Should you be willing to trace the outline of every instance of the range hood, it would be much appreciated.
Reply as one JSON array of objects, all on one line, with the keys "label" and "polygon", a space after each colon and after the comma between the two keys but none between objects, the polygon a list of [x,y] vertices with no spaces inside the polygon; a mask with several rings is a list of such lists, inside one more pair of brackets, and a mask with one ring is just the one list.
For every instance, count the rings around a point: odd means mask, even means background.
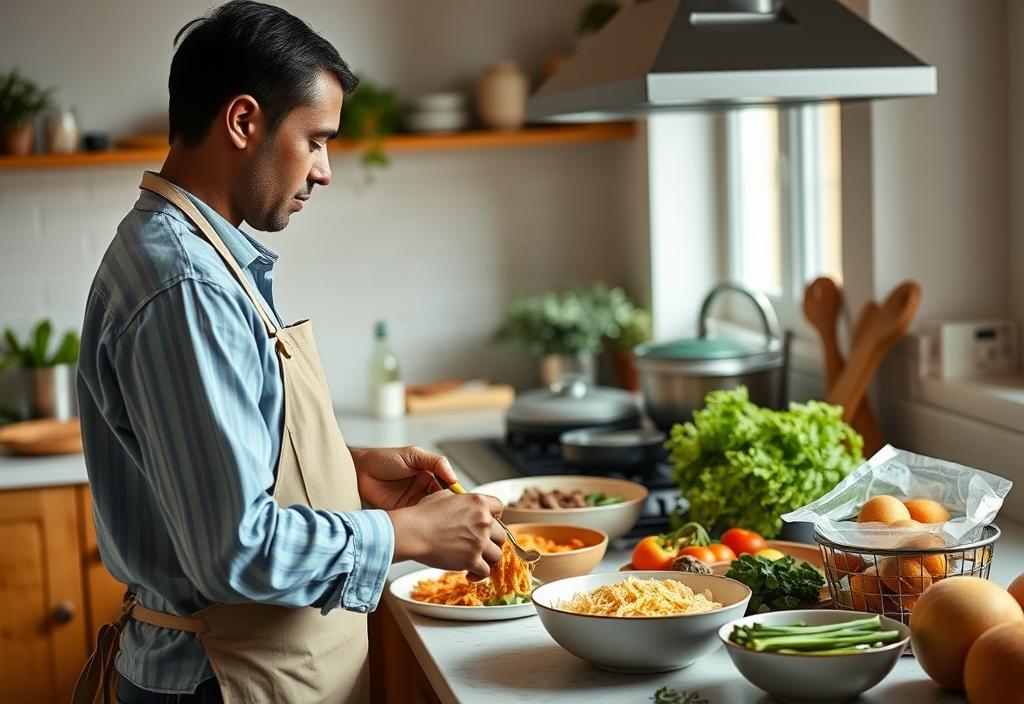
[{"label": "range hood", "polygon": [[936,94],[937,72],[835,0],[628,0],[626,5],[605,28],[581,45],[575,55],[528,100],[528,118],[535,120],[606,120],[668,111],[725,108],[755,104],[793,104],[843,100],[854,100]]}]

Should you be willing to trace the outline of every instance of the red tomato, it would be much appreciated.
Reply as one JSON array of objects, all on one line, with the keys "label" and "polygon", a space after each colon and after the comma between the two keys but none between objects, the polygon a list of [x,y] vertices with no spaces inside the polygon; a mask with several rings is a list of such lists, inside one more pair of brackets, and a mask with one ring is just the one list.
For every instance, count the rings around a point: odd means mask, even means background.
[{"label": "red tomato", "polygon": [[751,530],[740,528],[731,528],[724,533],[720,541],[729,547],[737,556],[746,553],[754,554],[758,551],[766,547],[765,541],[761,535]]},{"label": "red tomato", "polygon": [[693,545],[682,548],[677,555],[689,555],[707,564],[710,564],[717,561],[715,554],[709,547],[703,546],[691,546]]},{"label": "red tomato", "polygon": [[635,570],[649,570],[660,571],[670,569],[675,556],[675,551],[666,548],[662,543],[660,536],[649,536],[642,539],[634,549],[632,556],[632,565]]},{"label": "red tomato", "polygon": [[727,545],[720,543],[714,543],[707,546],[715,556],[715,561],[731,561],[736,559],[737,557],[736,553]]}]

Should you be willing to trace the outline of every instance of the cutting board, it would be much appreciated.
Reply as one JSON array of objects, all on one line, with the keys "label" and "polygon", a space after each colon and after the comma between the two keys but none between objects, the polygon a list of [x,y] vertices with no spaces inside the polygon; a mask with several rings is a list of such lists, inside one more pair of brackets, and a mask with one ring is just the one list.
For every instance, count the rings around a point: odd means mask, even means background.
[{"label": "cutting board", "polygon": [[0,443],[13,455],[47,455],[79,453],[83,450],[79,419],[75,418],[68,421],[59,421],[51,419],[44,419],[20,422],[0,427]]}]

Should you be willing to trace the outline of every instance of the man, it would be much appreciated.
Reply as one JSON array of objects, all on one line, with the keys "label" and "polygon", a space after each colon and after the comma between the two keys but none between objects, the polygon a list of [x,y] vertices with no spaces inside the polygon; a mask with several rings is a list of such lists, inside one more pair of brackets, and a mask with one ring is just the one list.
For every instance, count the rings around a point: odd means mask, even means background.
[{"label": "man", "polygon": [[[170,151],[160,173],[144,175],[141,198],[121,224],[97,272],[86,307],[79,381],[82,427],[101,556],[112,574],[129,586],[116,665],[119,702],[330,702],[366,700],[366,613],[376,607],[390,562],[408,558],[482,579],[500,557],[503,532],[492,519],[502,508],[495,499],[433,491],[435,473],[449,483],[457,479],[445,459],[416,448],[347,449],[337,428],[308,322],[285,327],[276,312],[272,290],[273,253],[237,228],[243,220],[256,230],[279,231],[331,177],[326,144],[337,132],[344,98],[357,82],[333,46],[292,15],[270,5],[238,0],[186,25],[177,36],[169,82]],[[110,628],[95,660],[83,675],[76,701],[88,701],[119,639]],[[361,511],[360,501],[378,508]]]}]

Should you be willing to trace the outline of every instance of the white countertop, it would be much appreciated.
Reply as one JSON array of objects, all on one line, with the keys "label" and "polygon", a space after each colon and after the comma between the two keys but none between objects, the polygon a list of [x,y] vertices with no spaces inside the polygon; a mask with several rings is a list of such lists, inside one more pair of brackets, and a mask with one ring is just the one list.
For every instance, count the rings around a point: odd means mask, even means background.
[{"label": "white countertop", "polygon": [[[572,656],[553,641],[535,616],[503,622],[475,623],[436,620],[406,612],[396,600],[387,595],[401,629],[440,698],[445,702],[492,703],[543,701],[547,704],[574,703],[586,699],[590,704],[648,702],[656,689],[667,685],[680,690],[697,691],[712,704],[768,703],[772,699],[742,679],[721,647],[684,670],[651,675],[621,675],[602,671]],[[338,417],[348,443],[354,446],[393,446],[416,444],[432,450],[438,441],[499,436],[503,428],[501,412],[492,411],[409,417],[384,421],[353,413],[339,412]],[[0,490],[87,482],[82,455],[41,458],[16,458],[0,454]],[[904,657],[892,673],[857,701],[870,702],[964,702],[964,696],[942,690],[930,680],[912,657]],[[1002,519],[997,521],[1003,532],[994,552],[991,580],[1006,586],[1024,567],[1024,524]],[[611,550],[596,571],[613,571],[629,558],[627,552]],[[470,488],[476,485],[472,466],[455,467],[462,483]],[[392,579],[422,566],[414,563],[401,563],[391,568]]]}]

